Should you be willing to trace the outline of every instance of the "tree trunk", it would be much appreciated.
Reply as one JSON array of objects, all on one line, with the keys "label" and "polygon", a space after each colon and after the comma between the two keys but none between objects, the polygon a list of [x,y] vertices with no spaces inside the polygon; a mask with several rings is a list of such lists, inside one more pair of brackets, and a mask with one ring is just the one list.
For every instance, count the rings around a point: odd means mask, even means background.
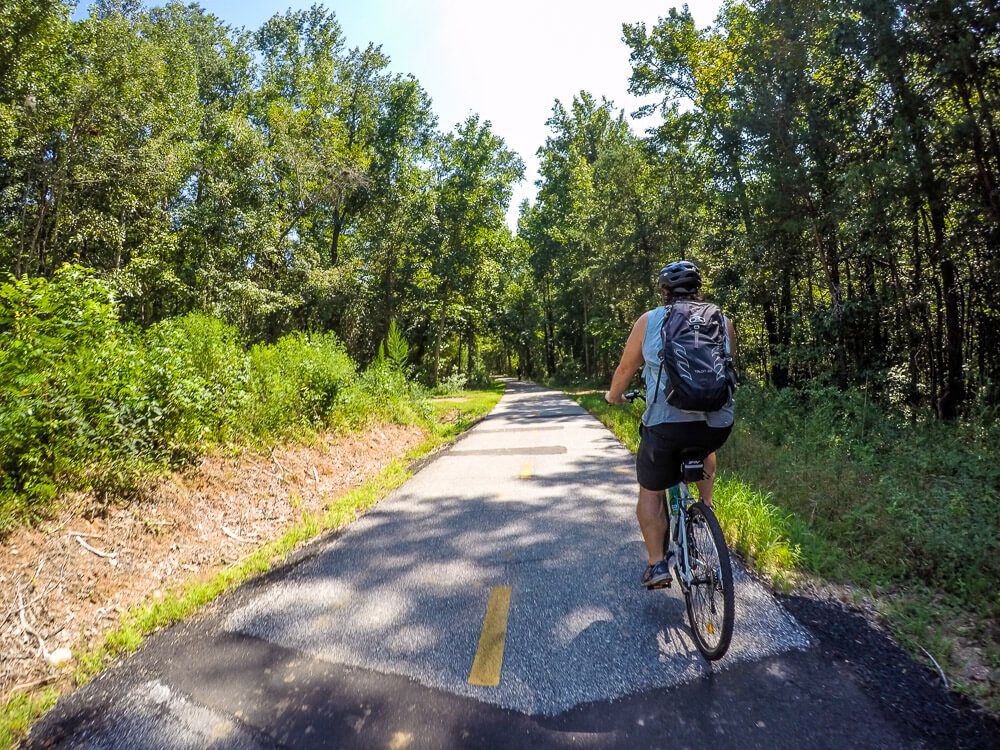
[{"label": "tree trunk", "polygon": [[477,344],[474,326],[470,324],[467,333],[467,350],[468,354],[467,369],[467,379],[472,381],[475,371],[475,363],[477,356]]},{"label": "tree trunk", "polygon": [[544,314],[545,320],[544,331],[544,335],[546,359],[546,373],[549,378],[553,377],[555,370],[554,339],[554,327],[552,309],[550,284],[547,278],[545,282],[544,303]]},{"label": "tree trunk", "polygon": [[891,19],[888,15],[881,15],[869,4],[862,11],[876,32],[877,62],[892,89],[897,105],[897,111],[913,151],[912,171],[918,182],[929,212],[931,229],[930,257],[939,274],[945,322],[944,367],[941,395],[937,404],[939,417],[948,420],[956,418],[964,396],[964,381],[962,369],[962,329],[959,308],[959,288],[953,260],[946,255],[945,232],[947,209],[943,187],[935,172],[931,154],[927,142],[926,126],[921,115],[926,108],[907,79]]},{"label": "tree trunk", "polygon": [[440,366],[441,344],[441,330],[444,322],[439,320],[435,333],[434,356],[433,385],[437,386],[439,383]]}]

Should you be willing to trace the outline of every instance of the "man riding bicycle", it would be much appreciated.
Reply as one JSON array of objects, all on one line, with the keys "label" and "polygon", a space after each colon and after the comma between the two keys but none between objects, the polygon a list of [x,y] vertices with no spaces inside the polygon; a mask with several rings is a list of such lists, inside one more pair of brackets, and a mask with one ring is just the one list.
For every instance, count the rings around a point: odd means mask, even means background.
[{"label": "man riding bicycle", "polygon": [[[640,582],[647,588],[670,584],[671,576],[670,552],[663,547],[668,521],[664,513],[664,491],[681,481],[682,452],[704,453],[704,479],[697,482],[701,501],[711,507],[716,460],[715,451],[724,444],[732,429],[734,415],[732,398],[728,398],[720,408],[704,411],[682,409],[671,403],[672,385],[663,365],[663,352],[669,343],[663,340],[664,322],[676,303],[700,303],[701,274],[693,262],[679,261],[671,263],[660,271],[659,283],[664,305],[643,313],[634,324],[605,399],[609,404],[625,404],[624,393],[636,371],[642,366],[646,387],[646,409],[642,417],[641,436],[636,463],[637,478],[640,486],[636,513],[647,550],[648,564]],[[735,349],[735,332],[732,322],[722,316],[726,354],[730,359]]]}]

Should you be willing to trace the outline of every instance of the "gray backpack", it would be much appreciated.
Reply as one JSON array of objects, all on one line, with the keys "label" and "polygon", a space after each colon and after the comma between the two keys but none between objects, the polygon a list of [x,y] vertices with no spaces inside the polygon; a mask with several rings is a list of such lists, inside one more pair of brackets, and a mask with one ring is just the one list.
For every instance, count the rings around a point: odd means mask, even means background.
[{"label": "gray backpack", "polygon": [[717,306],[711,303],[692,300],[679,300],[668,306],[661,328],[660,365],[653,402],[659,397],[661,374],[665,368],[669,377],[670,392],[665,395],[667,403],[681,410],[711,412],[721,409],[731,400],[736,381],[732,361],[725,318]]}]

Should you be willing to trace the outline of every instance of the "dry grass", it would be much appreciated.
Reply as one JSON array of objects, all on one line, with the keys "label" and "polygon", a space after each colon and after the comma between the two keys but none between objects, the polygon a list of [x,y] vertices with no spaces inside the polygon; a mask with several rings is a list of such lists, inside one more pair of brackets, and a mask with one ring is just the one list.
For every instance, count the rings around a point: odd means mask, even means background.
[{"label": "dry grass", "polygon": [[40,633],[49,652],[61,647],[85,649],[95,646],[103,633],[119,624],[123,613],[144,599],[160,600],[177,581],[203,576],[243,557],[265,541],[276,538],[307,515],[322,511],[329,501],[384,469],[392,460],[407,453],[425,438],[427,430],[414,426],[383,425],[366,432],[348,436],[321,435],[308,445],[286,445],[265,453],[217,454],[206,457],[196,469],[175,473],[145,488],[141,500],[124,505],[105,506],[92,496],[79,495],[58,516],[37,527],[18,529],[9,535],[0,555],[0,590],[6,617],[0,625],[0,695],[6,695],[15,686],[59,675],[42,657],[37,639],[22,626],[19,596],[25,603],[23,615],[30,628]]}]

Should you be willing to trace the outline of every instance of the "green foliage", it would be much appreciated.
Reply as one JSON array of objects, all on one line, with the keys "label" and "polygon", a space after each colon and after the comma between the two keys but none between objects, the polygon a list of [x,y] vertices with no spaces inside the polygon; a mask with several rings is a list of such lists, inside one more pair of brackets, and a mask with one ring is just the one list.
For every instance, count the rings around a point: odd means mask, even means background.
[{"label": "green foliage", "polygon": [[456,368],[447,376],[439,380],[438,384],[430,389],[430,394],[434,396],[444,396],[456,393],[464,389],[468,381],[467,376]]},{"label": "green foliage", "polygon": [[[328,334],[316,336],[295,333],[281,338],[274,345],[258,344],[249,351],[251,403],[247,417],[254,433],[260,435],[278,435],[286,430],[303,424],[321,427],[355,376],[356,368],[335,336]],[[293,413],[298,424],[288,418]]]},{"label": "green foliage", "polygon": [[611,374],[632,321],[660,301],[653,287],[658,268],[673,259],[698,261],[707,279],[706,296],[720,303],[737,325],[744,374],[780,387],[819,381],[841,388],[879,382],[878,402],[951,420],[1000,399],[996,295],[1000,287],[1000,266],[996,262],[1000,224],[1000,157],[998,113],[1000,26],[983,4],[969,0],[948,4],[927,0],[865,0],[861,2],[726,2],[713,26],[699,29],[688,8],[672,8],[653,24],[626,24],[623,36],[631,51],[631,92],[660,98],[637,114],[658,114],[660,121],[643,139],[630,132],[623,112],[583,91],[568,104],[556,100],[540,154],[538,200],[522,207],[519,235],[529,245],[531,315],[521,320],[534,351],[520,358],[548,377],[573,376],[564,360],[575,359],[584,378]]},{"label": "green foliage", "polygon": [[377,362],[381,365],[390,366],[401,371],[405,371],[409,358],[409,346],[394,319],[390,324],[386,339],[380,344]]},{"label": "green foliage", "polygon": [[415,355],[410,363],[430,374],[457,365],[473,375],[482,339],[491,336],[502,287],[503,254],[512,239],[502,219],[523,165],[486,122],[473,115],[449,132],[439,132],[429,97],[413,77],[392,72],[388,57],[377,44],[350,49],[336,14],[319,5],[275,14],[254,31],[232,29],[200,6],[172,0],[152,9],[135,2],[98,4],[83,18],[60,0],[10,0],[0,11],[0,263],[18,275],[50,277],[66,261],[98,269],[113,283],[123,320],[146,326],[196,310],[223,318],[252,343],[272,342],[293,331],[334,332],[354,361],[369,363],[393,320],[404,321]]},{"label": "green foliage", "polygon": [[[0,465],[3,471],[0,481],[0,531],[9,524],[14,515],[30,517],[36,513],[35,505],[44,505],[54,499],[60,475],[75,461],[92,460],[85,448],[87,434],[102,432],[109,438],[114,436],[114,426],[109,419],[95,421],[82,418],[80,404],[100,402],[109,391],[110,380],[102,376],[90,383],[87,376],[100,369],[100,359],[81,355],[85,352],[111,353],[122,339],[122,330],[114,314],[108,289],[81,268],[65,268],[49,282],[42,279],[12,281],[0,287]],[[78,365],[87,369],[78,374]]]},{"label": "green foliage", "polygon": [[[770,492],[775,505],[792,514],[789,537],[801,548],[801,567],[827,580],[844,581],[877,594],[877,605],[898,638],[918,655],[922,646],[935,655],[953,682],[965,690],[963,656],[952,653],[953,638],[959,636],[987,655],[1000,653],[994,624],[1000,615],[996,592],[1000,582],[1000,470],[998,423],[993,419],[956,423],[916,421],[877,408],[863,393],[822,387],[799,391],[744,388],[740,392],[737,428],[720,455],[720,461],[751,486]],[[996,695],[981,689],[977,696],[996,706]]]},{"label": "green foliage", "polygon": [[389,357],[360,373],[334,334],[290,334],[271,344],[259,344],[247,350],[238,330],[215,318],[197,313],[163,321],[144,330],[120,323],[107,285],[80,267],[64,266],[49,282],[39,278],[10,281],[0,291],[0,531],[47,513],[59,491],[78,487],[119,494],[131,492],[145,476],[189,459],[214,444],[238,441],[263,441],[323,428],[354,430],[377,420],[416,422],[428,416],[401,364],[406,358],[406,344],[397,330],[388,343]]},{"label": "green foliage", "polygon": [[976,424],[914,423],[884,412],[859,393],[816,388],[799,392],[745,389],[740,393],[740,424],[726,457],[730,466],[755,485],[771,489],[781,506],[795,513],[814,533],[835,542],[839,556],[822,549],[814,559],[805,554],[806,563],[825,576],[857,579],[870,576],[882,584],[925,584],[997,615],[995,593],[1000,580],[1000,465],[996,447],[1000,434],[997,422]]}]

